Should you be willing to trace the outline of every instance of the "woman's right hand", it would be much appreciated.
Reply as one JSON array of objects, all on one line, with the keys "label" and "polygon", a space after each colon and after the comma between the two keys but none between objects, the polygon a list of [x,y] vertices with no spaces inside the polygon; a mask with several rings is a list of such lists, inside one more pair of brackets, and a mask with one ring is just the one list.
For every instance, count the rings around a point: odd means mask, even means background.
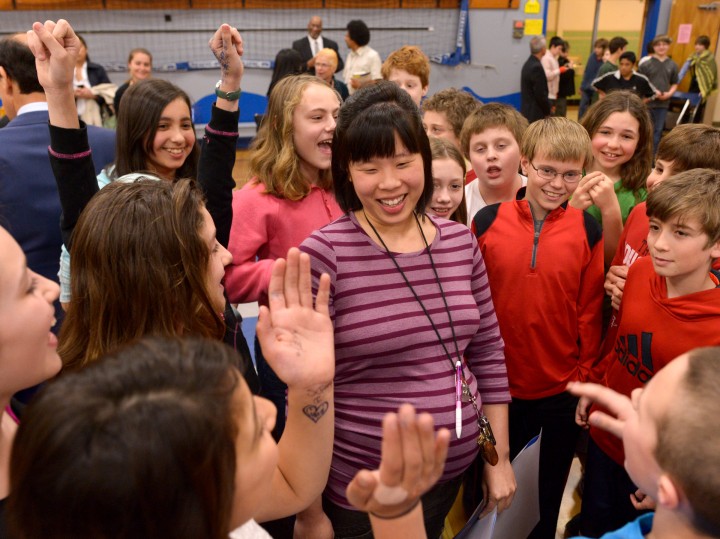
[{"label": "woman's right hand", "polygon": [[65,19],[60,19],[56,22],[48,20],[44,23],[35,22],[31,30],[27,32],[28,44],[36,59],[36,67],[39,81],[47,93],[69,92],[74,95],[73,84],[73,75],[76,59],[80,51],[81,43],[70,24]]}]

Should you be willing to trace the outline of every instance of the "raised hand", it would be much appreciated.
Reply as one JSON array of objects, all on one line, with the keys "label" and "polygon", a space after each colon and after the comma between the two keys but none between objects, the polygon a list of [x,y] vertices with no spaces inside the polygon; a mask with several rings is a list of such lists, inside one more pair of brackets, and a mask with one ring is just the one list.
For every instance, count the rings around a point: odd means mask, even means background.
[{"label": "raised hand", "polygon": [[60,18],[56,23],[49,20],[44,23],[35,22],[31,30],[27,32],[28,44],[36,59],[36,65],[39,82],[47,92],[72,90],[73,84],[73,73],[77,56],[81,46],[81,42],[68,22]]},{"label": "raised hand", "polygon": [[257,327],[257,333],[265,358],[276,373],[290,388],[305,388],[328,384],[333,381],[335,364],[334,351],[334,333],[328,310],[330,279],[325,273],[321,278],[314,308],[312,293],[309,256],[295,248],[288,250],[287,260],[279,259],[274,262],[268,291],[269,307],[261,306]]},{"label": "raised hand", "polygon": [[416,415],[415,410],[411,404],[403,404],[397,413],[386,414],[383,421],[382,458],[379,470],[360,470],[347,487],[347,499],[356,508],[382,518],[394,518],[405,514],[414,508],[420,497],[434,485],[442,474],[448,449],[450,434],[447,429],[441,429],[435,435],[432,415],[425,413]]},{"label": "raised hand", "polygon": [[75,102],[75,96],[73,88],[73,74],[75,65],[81,46],[81,42],[68,22],[60,18],[56,23],[49,20],[44,23],[34,22],[32,30],[27,32],[28,44],[36,59],[36,66],[39,82],[44,88],[47,100],[50,123],[55,126],[65,128],[79,128],[79,122]]},{"label": "raised hand", "polygon": [[221,68],[221,80],[223,83],[233,87],[229,91],[235,90],[239,88],[244,69],[242,61],[243,49],[243,43],[242,38],[237,29],[227,24],[222,24],[215,33],[209,42],[209,47],[220,64]]}]

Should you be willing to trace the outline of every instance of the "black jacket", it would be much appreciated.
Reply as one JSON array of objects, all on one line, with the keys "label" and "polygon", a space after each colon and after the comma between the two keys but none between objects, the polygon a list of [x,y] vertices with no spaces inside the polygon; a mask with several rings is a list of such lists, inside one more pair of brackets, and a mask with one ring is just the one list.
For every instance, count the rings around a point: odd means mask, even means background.
[{"label": "black jacket", "polygon": [[[572,96],[576,93],[575,80],[575,70],[571,68],[560,74],[559,81],[559,86],[558,97],[568,97]],[[558,61],[560,67],[566,66],[570,63],[569,59],[559,56]]]},{"label": "black jacket", "polygon": [[88,79],[92,87],[104,83],[111,83],[111,82],[105,70],[101,65],[87,61],[87,67]]},{"label": "black jacket", "polygon": [[[304,38],[294,41],[291,47],[299,52],[304,63],[306,64],[313,56],[309,40],[306,35]],[[322,35],[324,48],[329,48],[335,51],[338,57],[338,64],[336,72],[340,72],[344,67],[344,63],[338,49],[338,44],[334,41],[323,36]],[[307,70],[312,75],[316,74],[314,68]]]},{"label": "black jacket", "polygon": [[521,112],[527,119],[531,123],[550,115],[551,111],[550,103],[548,97],[548,91],[547,80],[544,69],[540,60],[536,56],[531,55],[522,67],[521,76]]},{"label": "black jacket", "polygon": [[[111,83],[111,82],[105,70],[101,65],[87,61],[87,69],[88,79],[91,86],[92,87],[105,83]],[[105,102],[102,96],[96,96],[95,99],[100,106],[104,106]]]}]

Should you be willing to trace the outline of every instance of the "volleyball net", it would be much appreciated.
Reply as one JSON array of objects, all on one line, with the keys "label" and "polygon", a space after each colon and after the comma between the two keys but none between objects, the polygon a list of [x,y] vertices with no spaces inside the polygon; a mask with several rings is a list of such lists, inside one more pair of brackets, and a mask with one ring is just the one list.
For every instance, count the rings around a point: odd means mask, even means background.
[{"label": "volleyball net", "polygon": [[66,18],[86,41],[91,60],[102,65],[110,72],[126,71],[128,53],[132,48],[143,47],[153,54],[154,71],[165,72],[216,69],[218,65],[208,50],[208,40],[220,24],[225,22],[237,27],[243,36],[245,47],[244,59],[246,67],[271,69],[277,52],[307,34],[307,22],[313,14],[323,17],[323,36],[338,42],[341,56],[345,56],[348,50],[344,42],[347,22],[354,19],[363,19],[371,30],[371,46],[384,57],[404,45],[417,45],[436,63],[451,65],[470,62],[467,0],[378,0],[360,1],[340,0],[94,0],[0,0],[0,34],[28,30],[34,20]]}]

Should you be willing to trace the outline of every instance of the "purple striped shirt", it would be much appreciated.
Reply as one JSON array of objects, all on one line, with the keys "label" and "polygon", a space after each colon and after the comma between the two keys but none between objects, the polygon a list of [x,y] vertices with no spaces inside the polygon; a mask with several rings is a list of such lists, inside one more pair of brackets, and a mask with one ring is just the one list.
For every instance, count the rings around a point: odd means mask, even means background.
[{"label": "purple striped shirt", "polygon": [[[345,497],[346,486],[361,468],[377,469],[381,452],[382,416],[406,402],[412,403],[417,410],[432,413],[437,427],[445,427],[451,430],[450,450],[442,481],[460,475],[476,457],[478,432],[475,413],[470,403],[464,403],[462,437],[458,440],[455,434],[455,394],[454,369],[426,316],[384,249],[373,242],[351,213],[313,233],[299,248],[311,256],[314,287],[323,271],[331,276],[330,312],[334,323],[336,352],[334,453],[326,493],[334,503],[352,509]],[[488,404],[510,402],[502,340],[490,293],[485,266],[474,236],[465,226],[447,220],[431,218],[438,231],[430,248],[451,314],[460,352],[466,358],[465,376],[472,391]],[[396,254],[396,259],[424,304],[451,355],[456,356],[449,320],[427,251]]]}]

